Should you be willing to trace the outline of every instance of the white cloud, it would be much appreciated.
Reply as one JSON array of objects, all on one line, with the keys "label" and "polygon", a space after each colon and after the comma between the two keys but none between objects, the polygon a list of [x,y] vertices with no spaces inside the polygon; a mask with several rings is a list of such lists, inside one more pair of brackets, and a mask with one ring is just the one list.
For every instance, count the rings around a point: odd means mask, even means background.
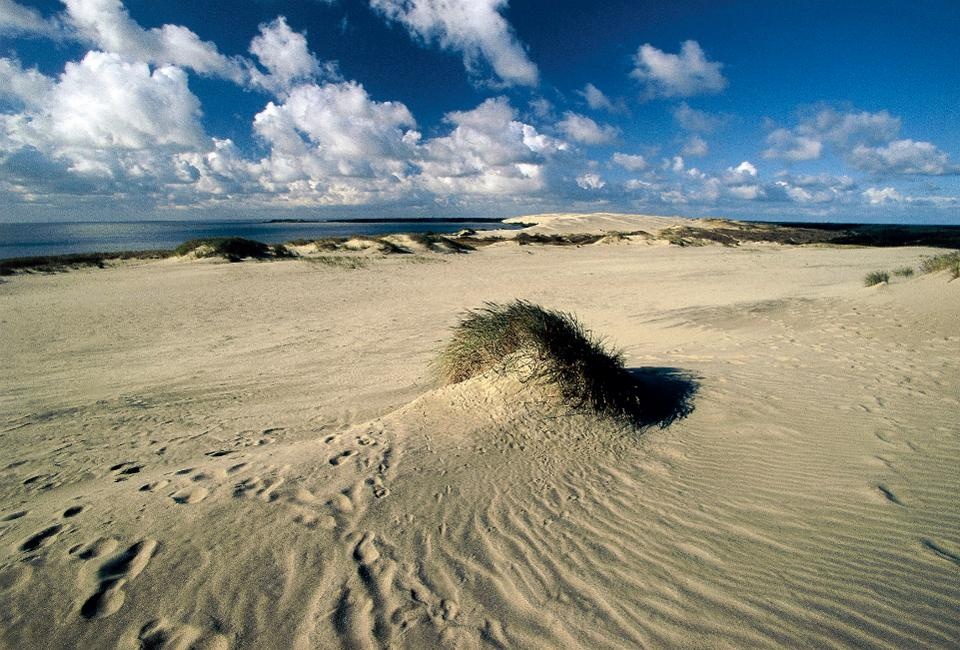
[{"label": "white cloud", "polygon": [[575,91],[578,95],[582,96],[591,110],[604,110],[613,113],[625,114],[629,112],[625,104],[622,99],[612,100],[604,93],[592,83],[587,83],[582,90]]},{"label": "white cloud", "polygon": [[748,161],[742,161],[737,167],[733,169],[727,171],[732,171],[733,173],[755,177],[756,177],[758,173],[756,167]]},{"label": "white cloud", "polygon": [[616,139],[618,131],[615,127],[608,125],[600,125],[588,117],[568,111],[564,114],[564,118],[556,126],[571,139],[584,144],[595,145],[608,143]]},{"label": "white cloud", "polygon": [[858,145],[849,154],[850,162],[858,168],[878,174],[939,175],[958,173],[958,167],[950,164],[948,155],[929,142],[919,142],[907,139],[893,141],[883,146],[873,147]]},{"label": "white cloud", "polygon": [[[296,83],[312,81],[321,74],[321,65],[315,56],[309,51],[305,35],[292,31],[282,15],[270,23],[259,25],[260,34],[251,41],[250,51],[267,70],[269,74],[264,74],[254,68],[250,71],[251,83],[279,95],[287,93]],[[328,66],[328,76],[335,76]]]},{"label": "white cloud", "polygon": [[23,112],[0,115],[0,162],[17,177],[24,177],[24,164],[34,170],[43,169],[45,178],[33,178],[31,183],[40,187],[55,187],[57,191],[82,191],[89,194],[101,191],[155,193],[164,182],[179,182],[172,161],[177,154],[210,146],[199,122],[201,104],[188,90],[186,72],[174,66],[165,66],[151,70],[147,64],[126,62],[116,54],[90,51],[81,61],[67,64],[59,80],[49,80],[40,100],[24,105]]},{"label": "white cloud", "polygon": [[724,118],[704,111],[692,108],[684,101],[672,111],[674,118],[680,127],[685,130],[696,133],[711,133],[721,126],[724,122]]},{"label": "white cloud", "polygon": [[449,113],[443,119],[454,128],[449,134],[425,141],[416,164],[421,170],[416,182],[429,191],[439,195],[474,194],[506,195],[513,193],[527,193],[543,189],[545,182],[545,165],[550,156],[567,149],[567,144],[540,133],[531,125],[521,122],[505,97],[487,99],[472,111],[457,111]]},{"label": "white cloud", "polygon": [[482,64],[486,63],[504,84],[535,86],[538,82],[538,71],[515,36],[511,27],[499,12],[507,6],[507,0],[370,0],[371,7],[389,19],[403,24],[413,37],[428,44],[436,42],[445,49],[461,52],[468,72],[475,77],[482,76]]},{"label": "white cloud", "polygon": [[117,54],[131,61],[140,61],[160,66],[173,65],[194,70],[197,74],[224,77],[240,84],[245,79],[246,73],[239,59],[222,56],[213,43],[201,40],[194,32],[182,26],[166,24],[160,27],[146,30],[132,20],[120,0],[63,0],[66,6],[67,17],[82,37],[103,50]]},{"label": "white cloud", "polygon": [[270,158],[264,162],[267,180],[272,184],[288,184],[300,181],[314,181],[314,190],[318,181],[338,177],[371,179],[404,175],[407,161],[412,155],[413,144],[419,136],[413,129],[416,121],[403,103],[373,101],[362,86],[353,81],[319,85],[311,84],[294,87],[282,104],[269,103],[254,119],[254,130],[270,147]]},{"label": "white cloud", "polygon": [[685,142],[682,149],[682,153],[686,156],[699,157],[707,155],[709,148],[707,143],[703,138],[698,135],[693,135]]},{"label": "white cloud", "polygon": [[880,205],[888,203],[898,203],[903,201],[904,197],[892,187],[879,188],[871,187],[861,193],[870,205]]},{"label": "white cloud", "polygon": [[23,69],[18,61],[6,58],[0,58],[0,99],[12,102],[19,105],[34,106],[43,103],[45,99],[54,86],[54,81],[42,74],[36,69]]},{"label": "white cloud", "polygon": [[641,45],[634,58],[635,67],[631,76],[645,83],[645,94],[648,98],[657,97],[689,97],[702,94],[714,94],[720,92],[728,85],[721,71],[722,63],[708,61],[702,49],[696,41],[688,40],[683,43],[679,54],[667,53],[649,44]]},{"label": "white cloud", "polygon": [[791,161],[811,160],[820,158],[826,146],[831,147],[850,164],[858,169],[877,175],[940,175],[958,173],[959,167],[950,163],[948,155],[930,142],[896,138],[901,128],[901,120],[887,112],[839,112],[832,108],[825,108],[802,120],[792,129],[777,128],[767,135],[766,141],[769,146],[763,153],[764,158],[776,158]]},{"label": "white cloud", "polygon": [[58,38],[62,36],[62,26],[57,18],[44,18],[36,9],[23,6],[11,0],[0,0],[0,34],[15,35],[30,35],[43,36],[51,38]]},{"label": "white cloud", "polygon": [[639,171],[644,169],[649,165],[642,155],[615,152],[612,157],[612,161],[618,165],[629,171]]},{"label": "white cloud", "polygon": [[763,151],[763,157],[769,159],[775,158],[794,162],[818,159],[822,154],[823,144],[819,139],[809,136],[796,134],[786,129],[780,128],[771,132],[766,139],[769,148]]},{"label": "white cloud", "polygon": [[581,189],[588,190],[598,190],[603,188],[606,184],[604,180],[597,174],[592,172],[588,172],[576,177],[576,183]]}]

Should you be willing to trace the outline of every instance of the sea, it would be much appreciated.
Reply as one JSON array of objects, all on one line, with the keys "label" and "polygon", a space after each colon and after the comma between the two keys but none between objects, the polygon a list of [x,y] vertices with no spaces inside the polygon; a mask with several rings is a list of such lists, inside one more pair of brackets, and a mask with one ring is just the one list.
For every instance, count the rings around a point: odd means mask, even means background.
[{"label": "sea", "polygon": [[275,244],[293,240],[354,235],[383,235],[402,232],[407,233],[422,232],[451,233],[466,229],[508,229],[521,227],[491,219],[479,220],[462,220],[397,219],[391,220],[297,221],[160,221],[112,222],[8,223],[0,223],[0,259],[80,253],[155,250],[169,250],[188,240],[201,238],[240,237]]}]

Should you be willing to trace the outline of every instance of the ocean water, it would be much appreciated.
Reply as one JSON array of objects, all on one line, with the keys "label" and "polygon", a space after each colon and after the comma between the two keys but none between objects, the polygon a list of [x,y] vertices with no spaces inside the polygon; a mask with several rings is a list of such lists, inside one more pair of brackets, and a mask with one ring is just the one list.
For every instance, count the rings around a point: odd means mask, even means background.
[{"label": "ocean water", "polygon": [[16,257],[55,255],[77,253],[170,249],[190,239],[220,237],[241,237],[272,244],[298,239],[343,236],[355,234],[380,235],[402,232],[426,232],[451,233],[467,228],[478,230],[517,227],[496,222],[432,221],[403,222],[398,220],[377,222],[287,222],[273,223],[261,221],[152,221],[132,222],[0,223],[0,259]]}]

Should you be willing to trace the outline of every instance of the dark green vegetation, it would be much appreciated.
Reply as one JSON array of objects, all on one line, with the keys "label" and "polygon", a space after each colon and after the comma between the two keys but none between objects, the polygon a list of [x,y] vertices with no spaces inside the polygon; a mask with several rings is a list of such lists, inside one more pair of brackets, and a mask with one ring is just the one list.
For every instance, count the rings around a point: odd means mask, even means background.
[{"label": "dark green vegetation", "polygon": [[931,257],[927,257],[922,260],[920,266],[921,273],[930,273],[938,271],[948,271],[953,279],[960,278],[960,251],[953,252]]},{"label": "dark green vegetation", "polygon": [[87,267],[105,268],[108,262],[131,259],[159,259],[170,257],[173,253],[169,251],[125,251],[112,253],[87,253],[47,256],[36,256],[12,258],[0,260],[0,276],[7,276],[20,272],[57,273]]},{"label": "dark green vegetation", "polygon": [[588,408],[598,413],[624,420],[636,426],[665,425],[691,412],[690,400],[696,388],[695,382],[670,369],[631,371],[625,367],[622,353],[610,350],[572,315],[518,300],[507,304],[488,303],[480,309],[468,311],[454,330],[452,339],[440,355],[438,369],[441,379],[448,384],[457,383],[488,370],[504,372],[512,368],[520,373],[522,380],[556,388],[565,402],[576,408]]},{"label": "dark green vegetation", "polygon": [[864,285],[868,287],[883,283],[888,283],[890,279],[889,274],[885,271],[875,271],[866,275],[864,279]]},{"label": "dark green vegetation", "polygon": [[903,277],[905,278],[914,276],[914,268],[907,266],[904,267],[900,267],[892,271],[893,275],[899,277]]},{"label": "dark green vegetation", "polygon": [[685,246],[719,243],[728,246],[736,246],[742,243],[766,242],[790,245],[843,245],[876,247],[923,246],[946,248],[960,248],[960,226],[903,226],[848,224],[807,224],[744,222],[716,220],[717,226],[712,228],[688,227],[675,227],[664,230],[660,235],[674,245]]},{"label": "dark green vegetation", "polygon": [[230,261],[235,262],[245,259],[266,259],[292,257],[291,253],[282,245],[269,245],[258,241],[241,238],[212,238],[208,239],[196,239],[185,242],[176,248],[174,252],[178,255],[185,255],[192,252],[199,257],[222,257]]}]

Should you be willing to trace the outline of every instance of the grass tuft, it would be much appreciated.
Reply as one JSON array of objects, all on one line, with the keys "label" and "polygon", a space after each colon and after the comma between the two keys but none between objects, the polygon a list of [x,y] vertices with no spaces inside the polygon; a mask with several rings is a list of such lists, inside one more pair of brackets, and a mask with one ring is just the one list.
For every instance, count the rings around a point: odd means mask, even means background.
[{"label": "grass tuft", "polygon": [[893,275],[899,277],[903,277],[905,278],[914,276],[914,269],[908,266],[904,266],[893,270]]},{"label": "grass tuft", "polygon": [[651,391],[650,381],[625,368],[622,353],[609,349],[595,337],[572,315],[544,308],[526,301],[519,300],[505,304],[488,303],[479,309],[468,311],[454,330],[452,339],[440,355],[438,369],[441,379],[448,384],[458,383],[491,369],[505,371],[513,360],[521,360],[521,380],[556,387],[565,402],[576,408],[589,408],[598,413],[623,419],[639,427],[656,423],[663,426],[689,412],[688,400],[694,389],[690,381],[676,382],[684,386],[668,400],[655,390]]},{"label": "grass tuft", "polygon": [[948,271],[953,279],[960,278],[960,251],[953,252],[925,258],[921,261],[920,268],[922,273],[930,273],[940,271]]},{"label": "grass tuft", "polygon": [[869,287],[884,283],[888,283],[890,278],[889,274],[885,271],[875,271],[866,275],[864,279],[864,286]]}]

